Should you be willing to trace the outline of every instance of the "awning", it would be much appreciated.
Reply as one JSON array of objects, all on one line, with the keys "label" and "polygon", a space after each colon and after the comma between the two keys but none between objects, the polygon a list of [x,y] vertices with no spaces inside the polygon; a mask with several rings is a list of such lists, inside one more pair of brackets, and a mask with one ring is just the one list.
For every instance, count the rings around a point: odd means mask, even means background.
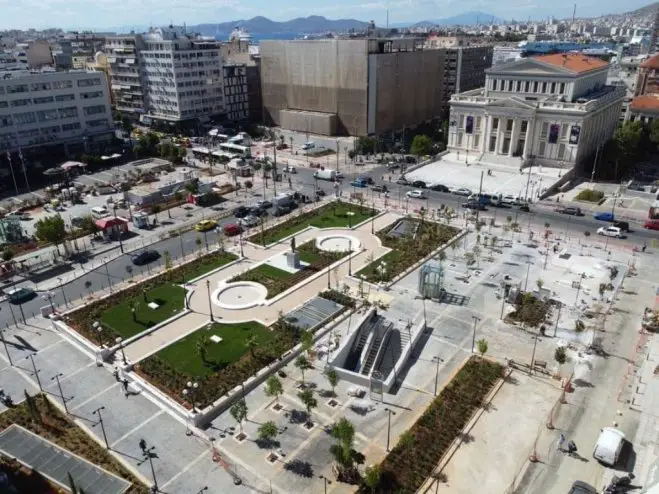
[{"label": "awning", "polygon": [[128,225],[128,221],[124,218],[120,217],[108,217],[106,218],[96,219],[95,223],[101,230],[105,230],[114,226]]}]

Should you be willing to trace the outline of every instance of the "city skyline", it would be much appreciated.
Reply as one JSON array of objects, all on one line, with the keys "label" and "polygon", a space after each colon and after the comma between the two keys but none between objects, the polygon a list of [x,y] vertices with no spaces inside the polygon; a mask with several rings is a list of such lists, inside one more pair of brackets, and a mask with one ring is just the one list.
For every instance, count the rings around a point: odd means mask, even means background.
[{"label": "city skyline", "polygon": [[[48,28],[105,30],[114,31],[170,24],[184,24],[218,23],[263,16],[278,22],[311,15],[322,15],[331,19],[352,18],[364,21],[374,20],[379,26],[386,23],[388,10],[390,24],[396,24],[448,17],[473,11],[480,11],[499,18],[523,20],[529,19],[542,20],[550,16],[561,18],[570,18],[575,4],[571,0],[560,3],[542,4],[534,0],[516,0],[503,4],[489,0],[470,0],[466,2],[425,0],[403,0],[399,2],[376,1],[352,2],[348,0],[324,1],[302,6],[292,0],[283,0],[275,5],[261,0],[242,2],[235,0],[200,0],[191,10],[189,3],[182,0],[143,0],[133,2],[128,12],[125,4],[102,0],[92,3],[80,0],[28,0],[18,3],[7,0],[0,0],[0,9],[3,13],[0,23],[0,29],[44,29]],[[649,5],[648,0],[635,0],[624,5],[611,1],[597,2],[590,0],[577,4],[577,17],[590,17],[627,12]],[[30,16],[25,16],[26,11],[32,12]]]}]

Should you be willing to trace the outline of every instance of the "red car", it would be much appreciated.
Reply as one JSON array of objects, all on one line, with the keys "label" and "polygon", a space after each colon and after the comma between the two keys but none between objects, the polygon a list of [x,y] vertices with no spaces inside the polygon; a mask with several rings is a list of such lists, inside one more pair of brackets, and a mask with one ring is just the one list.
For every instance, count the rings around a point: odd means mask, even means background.
[{"label": "red car", "polygon": [[228,236],[235,236],[240,234],[243,230],[241,226],[237,224],[228,224],[224,226],[223,230],[225,235]]},{"label": "red car", "polygon": [[647,220],[644,224],[644,228],[646,229],[655,230],[659,230],[659,219],[654,219],[656,220]]}]

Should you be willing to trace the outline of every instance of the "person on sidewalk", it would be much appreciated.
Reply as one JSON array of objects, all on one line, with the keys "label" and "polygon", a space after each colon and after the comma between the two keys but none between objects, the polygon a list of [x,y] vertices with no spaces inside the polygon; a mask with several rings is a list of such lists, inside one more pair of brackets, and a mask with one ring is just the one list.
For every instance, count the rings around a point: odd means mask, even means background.
[{"label": "person on sidewalk", "polygon": [[129,384],[128,380],[124,378],[122,381],[122,385],[124,392],[124,396],[127,397],[128,397],[129,392],[128,388],[128,384]]},{"label": "person on sidewalk", "polygon": [[574,441],[572,440],[570,440],[567,445],[567,452],[570,456],[574,456],[575,455],[577,451],[577,447]]}]

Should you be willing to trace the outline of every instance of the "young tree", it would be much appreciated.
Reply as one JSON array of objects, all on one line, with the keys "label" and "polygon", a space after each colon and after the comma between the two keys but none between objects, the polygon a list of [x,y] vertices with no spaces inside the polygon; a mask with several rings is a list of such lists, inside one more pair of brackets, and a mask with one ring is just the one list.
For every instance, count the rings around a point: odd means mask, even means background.
[{"label": "young tree", "polygon": [[432,140],[428,136],[424,135],[417,135],[413,138],[410,150],[411,154],[418,156],[427,155],[431,153],[432,149]]},{"label": "young tree", "polygon": [[305,389],[300,391],[297,396],[301,400],[305,407],[307,412],[307,418],[308,418],[307,422],[311,422],[311,410],[317,407],[317,401],[315,397],[312,389]]},{"label": "young tree", "polygon": [[303,350],[309,355],[313,347],[313,332],[309,330],[300,330],[300,340]]},{"label": "young tree", "polygon": [[438,254],[438,259],[440,263],[440,264],[444,262],[446,260],[447,256],[444,250],[441,250]]},{"label": "young tree", "polygon": [[151,208],[151,212],[154,216],[154,221],[157,225],[158,222],[158,220],[157,216],[162,210],[162,206],[159,204],[154,204]]},{"label": "young tree", "polygon": [[207,350],[210,343],[210,338],[205,335],[201,335],[196,342],[195,348],[197,355],[201,358],[202,362],[206,362],[207,354]]},{"label": "young tree", "polygon": [[273,421],[267,421],[260,425],[257,431],[258,438],[270,446],[277,435],[279,431],[275,422]]},{"label": "young tree", "polygon": [[256,359],[256,355],[255,350],[258,346],[258,341],[257,337],[253,334],[252,334],[247,337],[245,341],[245,345],[250,353],[250,357],[254,360]]},{"label": "young tree", "polygon": [[304,372],[306,370],[311,368],[311,364],[310,363],[304,355],[301,355],[296,358],[294,365],[301,371],[302,375],[302,381],[303,385],[305,383]]},{"label": "young tree", "polygon": [[57,252],[59,255],[59,244],[63,242],[66,239],[67,235],[65,224],[61,216],[59,214],[51,216],[48,216],[41,219],[35,223],[35,234],[38,239],[53,243],[56,247]]},{"label": "young tree", "polygon": [[333,425],[330,431],[330,435],[338,441],[338,444],[333,444],[330,448],[330,452],[338,464],[344,468],[351,468],[354,463],[354,452],[353,447],[355,431],[354,425],[344,417]]},{"label": "young tree", "polygon": [[164,265],[166,270],[168,270],[172,268],[172,260],[170,252],[166,250],[165,252],[164,250]]},{"label": "young tree", "polygon": [[381,477],[381,469],[380,465],[376,464],[371,466],[366,467],[363,480],[365,485],[370,489],[372,494],[375,494],[376,490],[380,483]]},{"label": "young tree", "polygon": [[230,413],[233,418],[238,422],[241,434],[243,433],[242,422],[247,418],[248,410],[248,406],[243,398],[232,405],[230,409]]},{"label": "young tree", "polygon": [[487,354],[488,348],[488,343],[486,339],[482,338],[481,338],[476,343],[478,351],[481,355],[482,358],[486,352]]},{"label": "young tree", "polygon": [[271,397],[275,397],[276,404],[279,404],[279,398],[283,393],[283,386],[280,380],[275,374],[269,376],[266,382],[265,392],[266,396]]},{"label": "young tree", "polygon": [[93,295],[92,294],[91,290],[92,284],[92,282],[88,280],[84,283],[86,289],[87,289],[89,296]]},{"label": "young tree", "polygon": [[544,284],[544,281],[540,278],[539,277],[536,281],[536,283],[538,290],[541,290]]},{"label": "young tree", "polygon": [[557,347],[555,351],[554,356],[555,361],[559,364],[559,373],[560,375],[560,370],[562,365],[567,361],[567,356],[565,347],[559,346],[561,347]]},{"label": "young tree", "polygon": [[340,380],[338,374],[334,368],[329,368],[325,373],[325,375],[332,390],[332,395],[336,397],[335,388]]}]

